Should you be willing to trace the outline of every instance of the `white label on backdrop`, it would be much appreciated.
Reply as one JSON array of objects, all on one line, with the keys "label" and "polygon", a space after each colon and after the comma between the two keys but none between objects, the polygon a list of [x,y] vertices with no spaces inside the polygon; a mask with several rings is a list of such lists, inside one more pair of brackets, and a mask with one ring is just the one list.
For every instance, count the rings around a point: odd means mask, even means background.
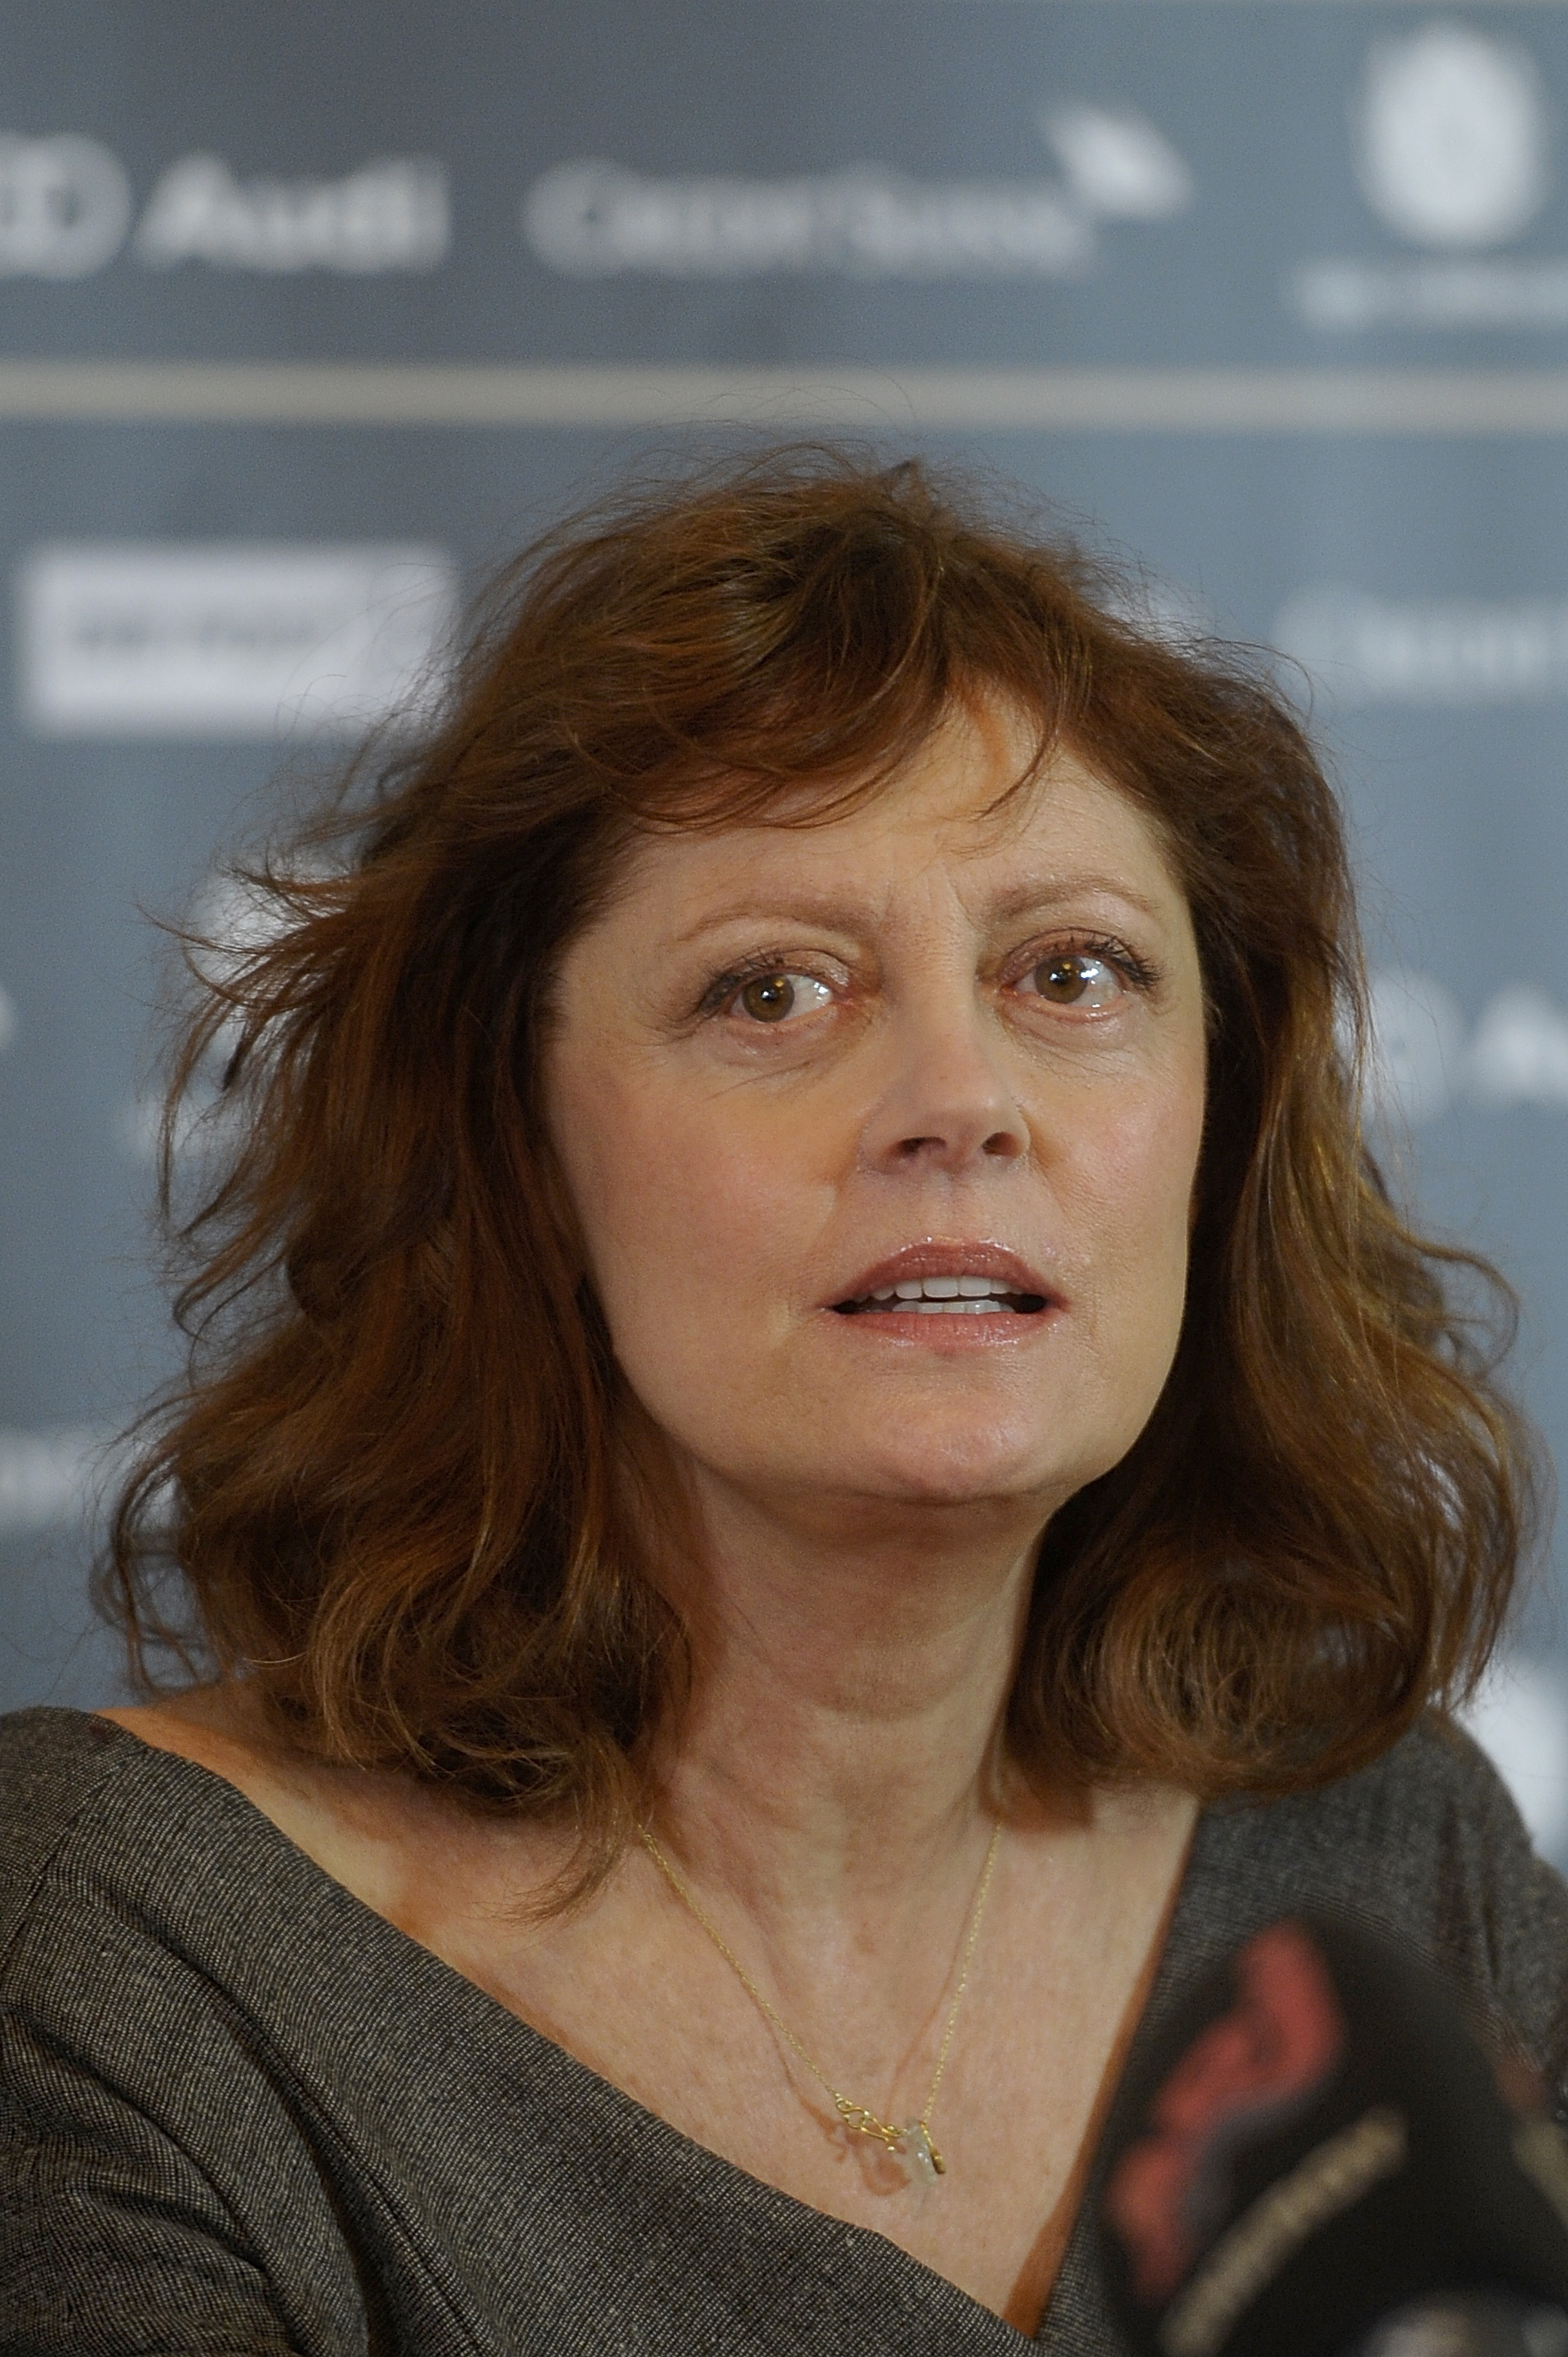
[{"label": "white label on backdrop", "polygon": [[444,552],[416,545],[176,545],[154,544],[42,545],[24,559],[17,584],[21,709],[35,733],[56,737],[172,737],[266,741],[291,728],[349,734],[377,722],[426,717],[440,690],[439,660],[456,609],[456,571]]},{"label": "white label on backdrop", "polygon": [[1377,1118],[1418,1125],[1465,1102],[1490,1108],[1530,1107],[1559,1113],[1568,1110],[1568,1015],[1534,985],[1513,984],[1498,990],[1486,1005],[1470,1036],[1455,996],[1435,977],[1405,969],[1390,969],[1372,975],[1369,993],[1370,1057],[1367,1078],[1371,1110]]},{"label": "white label on backdrop", "polygon": [[104,1433],[82,1426],[49,1426],[31,1429],[0,1429],[0,1535],[34,1532],[78,1519],[89,1506],[95,1480],[107,1471]]},{"label": "white label on backdrop", "polygon": [[1568,696],[1568,597],[1553,597],[1505,599],[1391,597],[1326,583],[1294,592],[1274,620],[1273,641],[1342,702],[1455,708],[1538,702]]}]

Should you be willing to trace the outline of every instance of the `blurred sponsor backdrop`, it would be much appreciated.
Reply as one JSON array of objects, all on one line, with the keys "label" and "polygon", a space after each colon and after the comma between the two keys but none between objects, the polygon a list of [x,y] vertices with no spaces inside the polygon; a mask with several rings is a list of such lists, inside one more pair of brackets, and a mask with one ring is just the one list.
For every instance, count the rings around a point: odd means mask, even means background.
[{"label": "blurred sponsor backdrop", "polygon": [[[1065,520],[1143,563],[1154,617],[1278,647],[1331,749],[1356,824],[1378,980],[1379,1086],[1425,1217],[1497,1254],[1526,1298],[1520,1380],[1553,1444],[1568,1439],[1568,1283],[1562,1216],[1568,1136],[1568,12],[1552,1],[1441,10],[1402,0],[319,0],[308,9],[276,0],[56,0],[0,27],[0,565],[5,587],[0,906],[0,1704],[107,1698],[119,1673],[85,1606],[86,1503],[107,1439],[174,1361],[145,1250],[155,1111],[147,1032],[158,963],[145,916],[211,901],[224,846],[257,824],[270,777],[331,759],[368,721],[417,710],[467,586],[559,508],[651,448],[822,432],[981,462],[1059,503]],[[1568,1641],[1550,1587],[1530,1607],[1477,1717],[1550,1853],[1568,1862]]]}]

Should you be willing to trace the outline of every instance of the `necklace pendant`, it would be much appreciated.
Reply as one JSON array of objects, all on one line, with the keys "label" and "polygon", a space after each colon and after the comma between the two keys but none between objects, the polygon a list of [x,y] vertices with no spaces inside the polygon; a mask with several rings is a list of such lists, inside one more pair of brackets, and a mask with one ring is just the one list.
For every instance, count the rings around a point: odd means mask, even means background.
[{"label": "necklace pendant", "polygon": [[901,2139],[901,2149],[911,2177],[918,2184],[933,2185],[946,2173],[945,2163],[931,2139],[923,2120],[913,2119],[904,2123]]},{"label": "necklace pendant", "polygon": [[891,2153],[902,2153],[906,2131],[884,2122],[866,2107],[856,2104],[842,2095],[834,2095],[835,2106],[848,2132],[879,2142]]}]

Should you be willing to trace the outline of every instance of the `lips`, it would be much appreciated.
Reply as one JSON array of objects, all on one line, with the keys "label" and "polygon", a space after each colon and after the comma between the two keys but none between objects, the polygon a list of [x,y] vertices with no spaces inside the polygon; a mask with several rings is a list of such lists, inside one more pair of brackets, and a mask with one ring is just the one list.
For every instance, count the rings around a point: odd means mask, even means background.
[{"label": "lips", "polygon": [[961,1318],[992,1321],[1037,1316],[1060,1302],[1038,1274],[1004,1248],[993,1244],[938,1245],[929,1243],[908,1247],[861,1274],[845,1292],[827,1305],[843,1317],[882,1316]]}]

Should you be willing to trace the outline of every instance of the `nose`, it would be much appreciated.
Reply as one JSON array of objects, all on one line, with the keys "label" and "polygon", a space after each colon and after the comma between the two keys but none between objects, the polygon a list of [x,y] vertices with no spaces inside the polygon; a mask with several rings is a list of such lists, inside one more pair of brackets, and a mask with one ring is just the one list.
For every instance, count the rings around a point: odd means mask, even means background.
[{"label": "nose", "polygon": [[869,1168],[885,1172],[913,1168],[955,1175],[993,1164],[1016,1161],[1027,1154],[1031,1139],[1027,1124],[996,1055],[981,1010],[972,1004],[964,1010],[908,1012],[894,1030],[889,1077],[863,1135],[863,1157]]}]

